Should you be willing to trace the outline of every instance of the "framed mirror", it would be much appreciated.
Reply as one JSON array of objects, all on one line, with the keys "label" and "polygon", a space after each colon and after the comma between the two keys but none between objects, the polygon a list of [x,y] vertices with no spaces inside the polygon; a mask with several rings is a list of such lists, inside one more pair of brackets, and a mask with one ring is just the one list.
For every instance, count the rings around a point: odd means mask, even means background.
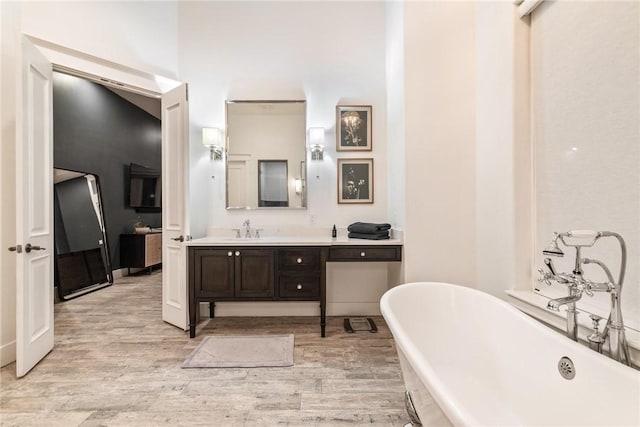
[{"label": "framed mirror", "polygon": [[54,173],[54,245],[55,260],[54,279],[60,300],[67,300],[112,284],[113,279],[98,176],[88,173],[66,170],[55,168]]},{"label": "framed mirror", "polygon": [[226,101],[226,133],[227,137],[226,158],[226,209],[306,209],[306,103],[303,99],[291,101]]}]

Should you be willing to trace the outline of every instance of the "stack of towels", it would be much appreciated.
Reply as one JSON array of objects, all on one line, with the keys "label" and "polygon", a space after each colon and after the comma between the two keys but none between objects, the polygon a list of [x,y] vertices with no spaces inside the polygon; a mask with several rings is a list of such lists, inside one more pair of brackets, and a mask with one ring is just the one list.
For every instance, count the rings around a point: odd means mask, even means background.
[{"label": "stack of towels", "polygon": [[390,233],[391,225],[386,223],[380,224],[359,222],[355,222],[348,226],[348,238],[354,238],[374,240],[390,239]]}]

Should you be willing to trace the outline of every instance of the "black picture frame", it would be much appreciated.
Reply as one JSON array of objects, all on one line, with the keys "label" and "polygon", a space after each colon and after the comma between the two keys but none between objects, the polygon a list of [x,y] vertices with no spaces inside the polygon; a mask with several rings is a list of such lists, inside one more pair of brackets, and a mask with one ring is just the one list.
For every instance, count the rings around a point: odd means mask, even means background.
[{"label": "black picture frame", "polygon": [[338,204],[372,204],[374,201],[374,167],[372,158],[350,159],[338,159],[338,177],[337,181],[338,185],[337,198]]},{"label": "black picture frame", "polygon": [[372,151],[372,106],[368,105],[338,105],[336,108],[336,151]]}]

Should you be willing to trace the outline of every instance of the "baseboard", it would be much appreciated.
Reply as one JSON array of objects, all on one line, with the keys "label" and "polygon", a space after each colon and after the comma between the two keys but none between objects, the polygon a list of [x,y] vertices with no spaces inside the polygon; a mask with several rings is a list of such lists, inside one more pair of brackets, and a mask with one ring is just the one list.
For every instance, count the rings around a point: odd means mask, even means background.
[{"label": "baseboard", "polygon": [[15,340],[11,342],[4,345],[0,346],[0,367],[3,367],[9,364],[14,362],[16,359],[16,342]]},{"label": "baseboard", "polygon": [[331,303],[327,303],[327,316],[378,316],[381,314],[379,304],[378,302],[335,302]]}]

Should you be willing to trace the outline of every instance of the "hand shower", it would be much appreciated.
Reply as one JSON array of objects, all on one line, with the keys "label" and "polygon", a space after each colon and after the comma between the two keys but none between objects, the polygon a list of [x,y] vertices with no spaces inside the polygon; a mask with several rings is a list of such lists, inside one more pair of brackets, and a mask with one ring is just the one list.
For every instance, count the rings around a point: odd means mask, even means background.
[{"label": "hand shower", "polygon": [[[546,255],[551,256],[562,257],[564,256],[564,252],[559,248],[557,242],[559,237],[559,233],[554,233],[554,237],[551,243],[543,250],[543,254]],[[545,264],[549,265],[548,264],[545,259]]]}]

